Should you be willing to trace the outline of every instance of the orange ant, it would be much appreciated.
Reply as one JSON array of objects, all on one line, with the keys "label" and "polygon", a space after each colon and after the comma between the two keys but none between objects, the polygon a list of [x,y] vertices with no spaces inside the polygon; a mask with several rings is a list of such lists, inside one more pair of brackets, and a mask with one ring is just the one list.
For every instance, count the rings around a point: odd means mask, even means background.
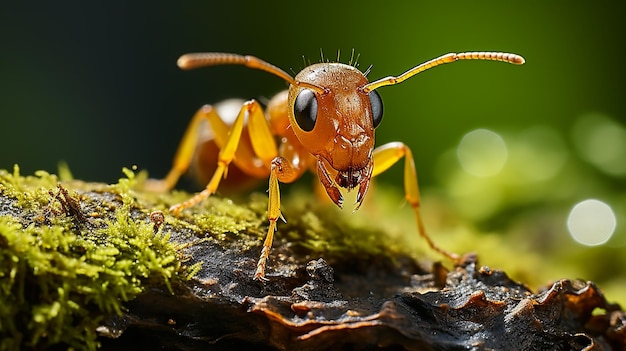
[{"label": "orange ant", "polygon": [[181,56],[177,61],[179,68],[188,69],[219,65],[240,65],[268,72],[281,78],[289,83],[289,89],[274,96],[268,103],[265,114],[257,100],[246,101],[232,124],[223,120],[213,106],[205,105],[194,116],[182,139],[174,159],[172,168],[165,178],[148,184],[152,189],[169,190],[188,169],[194,157],[203,121],[207,121],[219,152],[213,174],[205,189],[188,200],[169,208],[175,215],[215,193],[222,179],[226,177],[231,161],[239,172],[248,177],[259,178],[269,177],[268,230],[254,276],[255,279],[264,280],[267,259],[271,248],[277,220],[281,217],[279,183],[290,183],[301,177],[306,170],[316,171],[321,184],[330,198],[337,206],[342,207],[343,196],[339,188],[350,190],[358,188],[354,210],[359,208],[369,188],[370,180],[404,158],[404,185],[405,197],[415,213],[418,231],[432,249],[457,263],[463,258],[437,246],[427,234],[419,211],[420,199],[415,166],[411,150],[403,142],[393,142],[374,148],[374,130],[380,124],[383,113],[382,99],[375,89],[400,83],[429,68],[459,60],[493,60],[523,65],[524,58],[516,54],[496,52],[466,52],[447,54],[421,64],[396,77],[392,76],[369,82],[364,73],[351,65],[326,62],[310,65],[293,77],[281,69],[256,57],[225,53],[192,53]]}]

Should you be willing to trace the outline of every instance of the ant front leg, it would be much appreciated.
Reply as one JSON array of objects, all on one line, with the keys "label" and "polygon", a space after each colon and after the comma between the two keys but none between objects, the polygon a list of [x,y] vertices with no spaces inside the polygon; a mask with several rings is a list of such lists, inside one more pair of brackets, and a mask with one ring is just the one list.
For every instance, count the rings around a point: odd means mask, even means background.
[{"label": "ant front leg", "polygon": [[301,175],[301,169],[293,164],[287,159],[283,157],[275,157],[272,161],[269,182],[269,189],[268,214],[269,226],[268,230],[254,276],[254,280],[266,280],[265,275],[266,263],[272,246],[274,233],[276,230],[276,223],[279,218],[284,219],[280,210],[280,199],[279,182],[288,183],[292,182]]},{"label": "ant front leg", "polygon": [[[248,120],[248,126],[254,151],[260,159],[267,163],[277,155],[276,146],[261,107],[255,100],[250,100],[245,103],[230,129],[223,127],[218,124],[222,121],[215,123],[210,119],[213,128],[217,124],[219,127],[214,129],[216,142],[221,148],[218,157],[217,167],[211,179],[204,190],[196,194],[188,200],[173,206],[169,210],[176,215],[185,209],[195,205],[216,192],[221,180],[227,176],[228,167],[233,160],[240,142],[243,129],[247,116]],[[193,150],[184,149],[183,144],[187,144],[194,145],[190,142],[184,140],[179,151],[185,158],[190,157],[188,152],[193,153]],[[189,161],[185,162],[188,168]]]},{"label": "ant front leg", "polygon": [[402,158],[405,157],[404,172],[404,183],[405,197],[414,211],[416,217],[418,230],[419,234],[424,238],[432,249],[458,264],[462,262],[462,258],[457,254],[444,250],[435,244],[426,231],[420,211],[420,197],[416,170],[412,153],[409,147],[401,142],[391,142],[375,149],[373,153],[374,163],[374,168],[372,174],[373,177],[385,171]]}]

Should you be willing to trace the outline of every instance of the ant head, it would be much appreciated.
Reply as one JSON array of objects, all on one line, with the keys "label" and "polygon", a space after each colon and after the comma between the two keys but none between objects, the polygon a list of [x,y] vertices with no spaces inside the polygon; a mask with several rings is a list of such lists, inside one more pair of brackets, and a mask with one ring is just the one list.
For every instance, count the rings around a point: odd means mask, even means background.
[{"label": "ant head", "polygon": [[[369,163],[374,145],[374,128],[380,123],[382,116],[382,101],[376,92],[366,92],[362,89],[368,82],[363,73],[352,66],[339,63],[319,63],[304,68],[295,78],[295,83],[290,86],[288,99],[290,123],[302,145],[312,154],[323,159],[337,172],[352,172],[364,169]],[[350,178],[345,187],[352,188],[357,180]]]}]

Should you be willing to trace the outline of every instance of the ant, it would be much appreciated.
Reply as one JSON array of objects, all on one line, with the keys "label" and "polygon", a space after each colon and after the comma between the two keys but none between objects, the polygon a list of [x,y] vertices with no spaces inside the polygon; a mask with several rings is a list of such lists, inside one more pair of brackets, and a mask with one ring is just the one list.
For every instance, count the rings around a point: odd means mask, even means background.
[{"label": "ant", "polygon": [[[420,199],[415,165],[411,150],[403,142],[393,142],[374,148],[374,130],[381,122],[383,114],[382,100],[376,89],[400,83],[427,69],[459,60],[496,60],[519,65],[525,62],[524,58],[516,54],[497,52],[465,52],[446,54],[416,66],[398,76],[390,76],[371,82],[354,65],[331,62],[325,62],[309,65],[293,77],[281,69],[257,57],[226,53],[192,53],[181,56],[176,63],[184,70],[217,65],[240,65],[271,73],[289,83],[289,89],[277,94],[269,101],[265,112],[255,99],[244,103],[234,121],[227,121],[219,115],[216,107],[205,105],[195,114],[182,139],[175,155],[172,168],[163,180],[153,180],[147,187],[163,191],[173,188],[180,176],[188,170],[193,159],[203,123],[207,122],[215,144],[220,151],[209,170],[214,170],[206,188],[189,199],[170,208],[174,216],[215,193],[222,179],[226,177],[230,164],[234,162],[233,170],[249,178],[269,178],[268,230],[253,279],[265,280],[266,263],[272,244],[277,220],[281,217],[279,183],[290,183],[301,177],[306,170],[316,171],[319,181],[332,201],[341,208],[343,204],[343,196],[339,188],[350,190],[357,188],[355,211],[361,205],[370,185],[370,180],[404,158],[404,187],[405,197],[415,213],[418,231],[432,249],[459,264],[462,258],[437,246],[426,232],[420,213]],[[195,155],[200,169],[205,161]]]}]

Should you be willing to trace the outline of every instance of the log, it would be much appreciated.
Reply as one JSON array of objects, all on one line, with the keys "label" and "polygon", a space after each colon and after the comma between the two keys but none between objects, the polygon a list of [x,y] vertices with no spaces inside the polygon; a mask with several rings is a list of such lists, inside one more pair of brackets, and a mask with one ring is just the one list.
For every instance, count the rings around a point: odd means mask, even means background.
[{"label": "log", "polygon": [[626,315],[619,305],[610,303],[594,282],[562,279],[536,292],[509,278],[505,272],[480,265],[477,256],[468,255],[463,263],[447,269],[440,263],[425,264],[389,244],[382,232],[345,222],[320,207],[304,206],[290,213],[289,222],[281,226],[270,257],[267,282],[252,280],[265,231],[266,195],[254,194],[239,203],[216,195],[177,217],[169,215],[166,208],[190,195],[183,193],[153,194],[140,190],[145,177],[125,169],[126,177],[112,185],[68,180],[43,172],[27,177],[21,176],[17,167],[12,173],[0,170],[0,286],[1,312],[0,323],[1,349],[13,350],[70,348],[112,350],[160,349],[177,350],[378,350],[626,350]]}]

